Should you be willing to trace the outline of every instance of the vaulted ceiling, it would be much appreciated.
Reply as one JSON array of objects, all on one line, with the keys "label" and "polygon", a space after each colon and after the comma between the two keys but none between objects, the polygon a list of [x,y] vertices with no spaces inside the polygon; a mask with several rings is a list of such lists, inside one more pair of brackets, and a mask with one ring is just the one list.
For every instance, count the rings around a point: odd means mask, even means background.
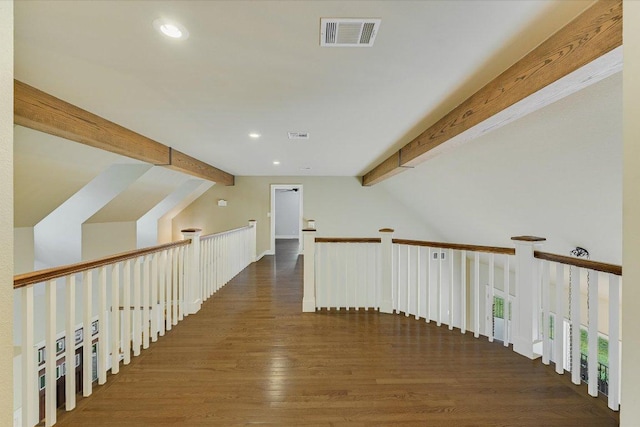
[{"label": "vaulted ceiling", "polygon": [[[236,175],[361,175],[559,29],[589,5],[590,1],[105,1],[18,1],[15,6],[15,73],[17,79]],[[373,48],[321,48],[318,40],[321,17],[373,17],[383,19]],[[159,17],[177,20],[189,30],[188,40],[170,40],[155,30],[152,22]],[[310,132],[310,140],[294,141],[287,139],[287,131]],[[247,136],[250,131],[262,134],[256,141]]]}]

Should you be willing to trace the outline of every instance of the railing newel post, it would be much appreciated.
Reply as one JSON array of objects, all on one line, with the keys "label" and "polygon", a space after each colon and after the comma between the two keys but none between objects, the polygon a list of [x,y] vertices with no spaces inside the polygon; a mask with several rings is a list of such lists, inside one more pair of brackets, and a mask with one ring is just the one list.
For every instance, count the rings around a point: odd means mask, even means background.
[{"label": "railing newel post", "polygon": [[249,227],[251,227],[250,237],[249,250],[249,259],[250,263],[256,262],[258,257],[257,256],[257,220],[251,219],[249,222]]},{"label": "railing newel post", "polygon": [[316,230],[311,228],[303,229],[304,246],[303,251],[304,252],[303,259],[304,276],[303,291],[303,303],[302,312],[315,312],[316,308],[315,269],[315,242]]},{"label": "railing newel post", "polygon": [[185,277],[184,278],[185,284],[184,289],[185,309],[184,316],[197,313],[200,309],[202,304],[202,296],[200,276],[200,237],[202,230],[195,228],[181,230],[184,239],[191,239],[191,244],[188,246],[183,269]]},{"label": "railing newel post", "polygon": [[513,350],[526,357],[534,359],[542,355],[541,343],[539,339],[539,330],[541,301],[540,300],[541,282],[539,272],[539,264],[534,256],[534,251],[547,239],[533,236],[519,236],[510,238],[515,242],[516,281],[515,286],[515,307],[513,311],[514,321],[512,325],[512,334]]},{"label": "railing newel post", "polygon": [[384,228],[379,230],[381,238],[381,263],[380,270],[381,278],[380,287],[381,291],[380,302],[380,312],[391,314],[393,311],[393,304],[392,300],[393,296],[392,284],[393,280],[393,236],[394,230],[390,228]]}]

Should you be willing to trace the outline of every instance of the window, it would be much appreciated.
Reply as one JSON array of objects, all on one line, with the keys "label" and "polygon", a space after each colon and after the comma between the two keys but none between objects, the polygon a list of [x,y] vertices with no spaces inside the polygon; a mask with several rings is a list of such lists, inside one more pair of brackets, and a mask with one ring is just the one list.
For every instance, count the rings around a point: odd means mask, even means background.
[{"label": "window", "polygon": [[76,345],[82,342],[83,340],[83,330],[84,329],[80,328],[75,331],[75,343]]},{"label": "window", "polygon": [[45,376],[44,374],[39,376],[39,390],[43,390],[45,387]]},{"label": "window", "polygon": [[38,365],[40,365],[44,363],[45,361],[45,349],[43,348],[39,348],[37,354]]},{"label": "window", "polygon": [[65,339],[64,337],[59,339],[56,342],[56,354],[58,354],[62,353],[65,349]]}]

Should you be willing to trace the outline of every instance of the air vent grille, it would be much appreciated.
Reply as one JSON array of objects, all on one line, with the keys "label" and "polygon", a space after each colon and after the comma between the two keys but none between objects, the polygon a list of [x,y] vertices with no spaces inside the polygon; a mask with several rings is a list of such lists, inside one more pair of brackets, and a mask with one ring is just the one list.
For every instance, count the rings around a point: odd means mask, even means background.
[{"label": "air vent grille", "polygon": [[309,139],[309,133],[307,132],[288,132],[288,138],[291,140],[298,140],[302,139],[304,140]]},{"label": "air vent grille", "polygon": [[381,19],[359,18],[321,18],[321,25],[320,44],[324,47],[372,47],[381,22]]}]

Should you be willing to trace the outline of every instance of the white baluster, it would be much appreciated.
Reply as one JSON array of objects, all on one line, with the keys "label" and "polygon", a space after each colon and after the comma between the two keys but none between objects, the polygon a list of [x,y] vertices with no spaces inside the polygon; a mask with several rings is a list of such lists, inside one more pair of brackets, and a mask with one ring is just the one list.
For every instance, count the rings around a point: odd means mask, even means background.
[{"label": "white baluster", "polygon": [[450,270],[449,293],[449,308],[448,312],[449,331],[454,329],[454,269],[454,249],[449,249],[449,262]]},{"label": "white baluster", "polygon": [[179,248],[175,248],[172,254],[173,269],[172,292],[172,325],[177,325],[178,319],[178,299],[179,277],[179,267],[178,263],[179,253]]},{"label": "white baluster", "polygon": [[425,293],[426,300],[426,323],[430,323],[432,319],[432,298],[434,286],[434,282],[433,278],[434,272],[434,260],[433,255],[437,249],[429,248],[427,252],[427,261],[428,271],[426,272],[427,276],[426,283],[426,295]]},{"label": "white baluster", "polygon": [[99,282],[98,287],[99,291],[98,300],[98,321],[99,333],[98,356],[98,384],[102,385],[106,383],[107,366],[107,362],[109,351],[109,342],[107,334],[107,319],[106,315],[107,305],[106,276],[106,266],[104,266],[99,269]]},{"label": "white baluster", "polygon": [[55,279],[49,282],[46,286],[46,312],[45,335],[45,352],[46,356],[45,365],[45,426],[53,426],[56,422],[56,413],[57,407],[56,384],[57,380],[56,375],[56,310],[57,306],[56,299],[57,284]]},{"label": "white baluster", "polygon": [[76,396],[75,354],[75,322],[76,290],[75,275],[66,276],[66,314],[65,337],[65,359],[67,370],[65,377],[65,410],[70,411],[76,407]]},{"label": "white baluster", "polygon": [[38,421],[39,402],[37,386],[37,368],[35,356],[34,337],[34,285],[27,285],[21,289],[22,299],[22,413],[23,425],[34,426]]},{"label": "white baluster", "polygon": [[172,282],[173,249],[168,249],[167,254],[166,261],[164,266],[165,270],[165,289],[166,295],[165,318],[165,327],[166,331],[170,331],[172,327],[172,319],[171,321],[172,313],[172,296],[171,291],[173,287]]},{"label": "white baluster", "polygon": [[[178,285],[179,283],[178,294],[178,307],[177,320],[179,321],[183,320],[184,316],[185,304],[186,299],[185,292],[185,288],[187,280],[188,275],[192,273],[188,271],[187,263],[185,253],[185,246],[180,246],[178,253],[178,258],[177,262],[179,267],[179,278]],[[202,290],[198,285],[196,291],[199,295],[200,300],[202,300],[204,292]],[[201,281],[197,281],[198,284],[202,283]]]},{"label": "white baluster", "polygon": [[442,249],[438,247],[437,252],[438,250],[438,270],[437,289],[436,287],[437,294],[436,299],[437,305],[436,309],[437,321],[437,326],[441,326],[442,318],[442,293],[443,271],[443,263],[442,254],[444,253]]},{"label": "white baluster", "polygon": [[112,264],[111,275],[112,280],[111,289],[112,293],[111,312],[111,339],[112,343],[111,348],[112,355],[111,370],[112,374],[117,374],[119,371],[120,349],[120,297],[119,293],[120,283],[120,272],[119,263]]},{"label": "white baluster", "polygon": [[303,260],[304,273],[303,280],[303,295],[302,312],[315,312],[316,306],[316,275],[315,271],[316,265],[316,257],[315,252],[316,248],[315,239],[315,235],[316,231],[312,229],[305,229],[303,232],[304,255]]},{"label": "white baluster", "polygon": [[495,289],[495,254],[490,252],[489,259],[489,293],[487,298],[486,310],[486,314],[485,319],[488,321],[486,325],[487,336],[489,342],[493,342],[494,338],[493,334],[494,328],[494,316],[493,309]]},{"label": "white baluster", "polygon": [[608,347],[609,355],[609,381],[608,404],[609,408],[613,410],[619,410],[620,404],[620,329],[619,319],[620,299],[620,277],[609,273],[609,343]]},{"label": "white baluster", "polygon": [[131,260],[124,261],[123,277],[122,320],[122,326],[123,336],[122,340],[123,362],[124,365],[129,365],[131,358]]},{"label": "white baluster", "polygon": [[474,255],[474,337],[479,339],[480,323],[480,261],[479,252],[475,252]]},{"label": "white baluster", "polygon": [[467,265],[466,250],[461,250],[461,291],[460,301],[459,308],[460,306],[461,328],[461,333],[464,334],[466,333],[466,329],[467,297],[466,287],[467,269]]},{"label": "white baluster", "polygon": [[135,258],[134,265],[133,312],[132,338],[133,344],[133,354],[135,358],[140,355],[141,351],[142,338],[141,333],[141,266],[141,257]]},{"label": "white baluster", "polygon": [[150,321],[151,325],[151,341],[156,342],[158,338],[158,334],[159,330],[158,325],[159,320],[158,303],[158,292],[159,282],[158,259],[160,254],[156,252],[152,255],[151,266],[151,316]]},{"label": "white baluster", "polygon": [[414,274],[415,280],[414,278],[415,288],[414,296],[415,304],[415,320],[419,319],[420,315],[420,303],[422,300],[420,291],[421,269],[421,246],[416,247],[415,268]]},{"label": "white baluster", "polygon": [[572,372],[572,382],[577,385],[581,384],[580,371],[580,338],[581,334],[580,327],[580,302],[581,298],[580,287],[580,276],[581,272],[580,268],[572,266],[573,271],[572,275],[571,292],[572,296],[571,301],[571,335],[572,351],[571,355],[572,359],[572,364],[571,368]]},{"label": "white baluster", "polygon": [[151,256],[145,256],[142,267],[142,287],[143,285],[142,317],[143,349],[148,349],[150,344],[150,306],[152,307],[150,299],[150,270]]},{"label": "white baluster", "polygon": [[564,265],[556,262],[556,288],[555,309],[554,332],[554,345],[555,349],[554,353],[555,365],[555,369],[558,374],[564,374],[564,354],[563,350],[564,346],[564,338],[563,327],[565,316],[565,299],[566,297],[564,291]]},{"label": "white baluster", "polygon": [[93,300],[92,296],[93,278],[93,272],[90,270],[83,272],[82,286],[83,285],[84,308],[83,329],[83,396],[88,398],[92,393],[93,372],[92,361],[92,308]]},{"label": "white baluster", "polygon": [[589,288],[588,291],[588,393],[594,397],[598,396],[598,318],[599,273],[591,269],[588,273],[590,277],[588,283]]},{"label": "white baluster", "polygon": [[541,261],[542,265],[542,336],[543,342],[542,363],[549,366],[550,360],[550,345],[549,334],[550,326],[549,328],[550,305],[550,263],[547,261]]},{"label": "white baluster", "polygon": [[166,297],[166,275],[167,253],[165,249],[158,257],[158,280],[157,284],[158,288],[158,299],[159,299],[157,312],[158,316],[157,325],[159,329],[159,336],[165,336]]},{"label": "white baluster", "polygon": [[510,301],[510,260],[509,255],[504,255],[504,304],[503,309],[504,325],[503,332],[504,330],[503,343],[504,347],[508,347],[510,338],[509,331],[511,323],[510,314],[511,310],[510,309],[511,304]]}]

